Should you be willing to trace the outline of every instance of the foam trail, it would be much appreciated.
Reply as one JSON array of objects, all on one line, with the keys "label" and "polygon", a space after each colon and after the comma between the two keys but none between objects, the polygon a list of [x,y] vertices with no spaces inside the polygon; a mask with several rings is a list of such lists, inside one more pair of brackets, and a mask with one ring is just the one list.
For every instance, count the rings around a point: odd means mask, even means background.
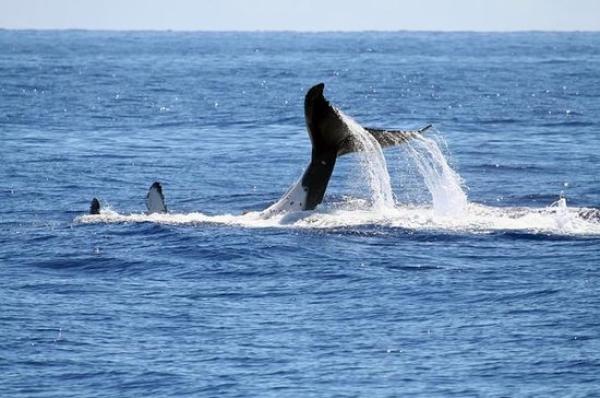
[{"label": "foam trail", "polygon": [[358,153],[360,160],[362,173],[368,183],[371,194],[371,205],[374,210],[381,211],[394,208],[395,204],[393,192],[385,158],[381,147],[374,137],[350,117],[338,110],[337,111],[342,119],[348,126],[360,149]]},{"label": "foam trail", "polygon": [[466,214],[468,203],[467,196],[462,188],[463,182],[461,178],[449,165],[445,157],[437,143],[433,139],[425,137],[418,137],[406,143],[405,148],[410,158],[416,165],[432,197],[434,215],[438,217],[462,217]]},{"label": "foam trail", "polygon": [[[563,197],[546,208],[504,208],[487,206],[468,202],[466,194],[462,188],[462,179],[449,165],[440,148],[434,140],[424,137],[416,137],[403,145],[410,160],[414,162],[432,197],[433,205],[413,206],[396,206],[385,159],[380,146],[376,140],[353,120],[340,112],[340,116],[344,119],[361,149],[359,153],[362,169],[371,191],[371,208],[354,205],[358,200],[335,203],[331,206],[323,205],[315,211],[295,211],[278,213],[266,218],[259,212],[251,212],[240,215],[228,214],[210,215],[198,212],[183,214],[173,213],[135,214],[120,214],[107,208],[98,215],[81,215],[74,220],[76,224],[115,223],[141,223],[146,222],[176,225],[195,225],[210,224],[233,225],[246,228],[299,228],[306,229],[349,228],[369,225],[416,230],[470,233],[488,233],[498,231],[521,231],[534,234],[585,235],[600,236],[600,210],[588,208],[570,208]],[[389,233],[396,233],[392,228]]]},{"label": "foam trail", "polygon": [[[463,233],[474,234],[498,232],[521,232],[533,234],[576,235],[600,236],[600,211],[596,209],[567,207],[564,199],[546,208],[510,208],[494,207],[473,203],[469,204],[464,217],[432,217],[432,206],[401,206],[381,212],[373,209],[361,210],[353,206],[344,206],[346,202],[335,204],[331,207],[322,207],[317,210],[276,214],[265,220],[258,211],[240,215],[228,214],[209,215],[202,213],[162,213],[146,214],[142,213],[122,214],[109,210],[102,210],[100,215],[82,215],[75,218],[75,224],[122,223],[153,223],[167,225],[203,225],[207,224],[237,226],[245,228],[288,228],[311,229],[352,228],[371,225],[421,231]],[[391,229],[384,233],[397,234],[397,230]]]}]

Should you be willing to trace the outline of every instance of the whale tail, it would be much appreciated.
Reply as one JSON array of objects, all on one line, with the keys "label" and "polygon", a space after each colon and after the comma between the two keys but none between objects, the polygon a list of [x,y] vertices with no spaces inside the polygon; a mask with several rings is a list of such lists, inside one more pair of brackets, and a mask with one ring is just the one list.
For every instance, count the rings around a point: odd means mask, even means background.
[{"label": "whale tail", "polygon": [[[285,193],[282,198],[262,213],[266,217],[285,211],[295,211],[312,210],[323,201],[324,195],[338,156],[363,150],[361,146],[352,133],[351,128],[342,117],[339,112],[323,95],[325,85],[321,83],[309,89],[305,97],[305,120],[312,146],[311,161],[299,181]],[[428,125],[422,129],[413,131],[405,130],[391,130],[371,128],[365,128],[377,141],[383,147],[401,144],[418,136],[432,125]]]},{"label": "whale tail", "polygon": [[[409,130],[405,130],[381,129],[365,127],[364,129],[372,135],[380,145],[383,148],[387,147],[401,144],[419,136],[421,134],[430,129],[433,125],[429,124],[419,129],[413,131]],[[359,149],[354,149],[353,151],[361,150]]]},{"label": "whale tail", "polygon": [[151,186],[146,196],[146,205],[148,214],[159,213],[166,213],[167,209],[164,196],[162,190],[162,185],[158,182],[154,182]]}]

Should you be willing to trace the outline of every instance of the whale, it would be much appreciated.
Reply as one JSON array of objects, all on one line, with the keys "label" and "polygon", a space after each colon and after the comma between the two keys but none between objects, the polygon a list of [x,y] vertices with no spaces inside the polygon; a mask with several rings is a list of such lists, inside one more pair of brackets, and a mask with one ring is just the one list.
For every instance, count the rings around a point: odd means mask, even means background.
[{"label": "whale", "polygon": [[[150,187],[146,195],[145,202],[147,210],[145,214],[167,213],[167,208],[165,199],[162,188],[160,182],[156,181]],[[99,215],[101,212],[101,206],[100,202],[97,198],[93,198],[90,204],[89,215]]]},{"label": "whale", "polygon": [[[311,158],[309,163],[302,175],[286,192],[279,200],[260,213],[262,217],[267,218],[277,213],[314,210],[323,201],[326,190],[338,157],[350,153],[364,150],[351,128],[343,117],[341,111],[330,103],[324,96],[325,83],[319,83],[310,88],[305,95],[304,110],[306,127],[312,145]],[[418,130],[400,130],[363,127],[379,144],[383,148],[404,143],[418,136],[432,126],[428,125]]]},{"label": "whale", "polygon": [[[351,153],[364,150],[341,111],[330,103],[324,96],[325,83],[320,83],[311,87],[305,95],[304,108],[305,124],[312,146],[310,162],[301,176],[294,185],[288,189],[280,199],[259,214],[265,219],[279,213],[314,210],[323,201],[326,190],[338,157]],[[433,126],[429,124],[417,130],[403,130],[363,127],[378,143],[383,148],[401,144],[419,136]],[[155,181],[149,189],[145,201],[147,209],[147,214],[166,213],[167,208],[161,184]],[[101,208],[98,198],[93,198],[89,213],[93,215],[100,214]]]},{"label": "whale", "polygon": [[[328,101],[324,95],[325,83],[319,83],[308,90],[305,96],[304,108],[306,128],[312,145],[310,161],[300,178],[285,192],[281,198],[258,214],[265,219],[277,214],[286,212],[313,211],[323,200],[338,157],[351,153],[366,150],[353,131],[357,126],[349,125],[349,121],[354,122],[344,116],[342,112]],[[417,138],[433,126],[429,124],[424,127],[416,130],[403,130],[376,128],[360,126],[383,148],[402,144]],[[145,198],[145,202],[147,210],[146,214],[159,214],[168,212],[162,186],[157,180],[150,187]],[[594,208],[581,208],[576,210],[578,216],[584,220],[600,222],[600,209]],[[89,214],[94,215],[101,214],[101,204],[97,198],[92,198],[89,209]]]}]

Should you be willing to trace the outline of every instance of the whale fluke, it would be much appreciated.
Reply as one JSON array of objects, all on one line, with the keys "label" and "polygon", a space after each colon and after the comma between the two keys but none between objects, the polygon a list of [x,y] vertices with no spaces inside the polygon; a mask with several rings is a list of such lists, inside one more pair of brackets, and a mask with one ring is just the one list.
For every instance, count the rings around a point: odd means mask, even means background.
[{"label": "whale fluke", "polygon": [[146,203],[148,214],[159,213],[166,213],[167,209],[161,185],[159,182],[154,182],[151,186],[146,196]]},{"label": "whale fluke", "polygon": [[[363,148],[356,140],[349,126],[335,107],[330,104],[323,94],[325,85],[321,83],[309,89],[305,97],[305,119],[307,128],[312,145],[311,161],[299,181],[286,192],[280,200],[261,213],[267,217],[283,211],[293,211],[312,210],[322,202],[324,195],[338,156],[353,152],[359,151]],[[431,127],[430,125],[416,131],[390,130],[370,128],[365,129],[377,140],[382,147],[401,144],[416,136]]]},{"label": "whale fluke", "polygon": [[394,130],[386,129],[368,128],[370,127],[363,128],[367,131],[376,139],[382,148],[383,148],[404,143],[411,139],[416,137],[432,127],[432,125],[430,124],[420,129],[415,131],[405,130]]},{"label": "whale fluke", "polygon": [[101,207],[98,199],[97,198],[93,198],[90,205],[90,209],[89,214],[94,215],[100,214],[100,207]]}]

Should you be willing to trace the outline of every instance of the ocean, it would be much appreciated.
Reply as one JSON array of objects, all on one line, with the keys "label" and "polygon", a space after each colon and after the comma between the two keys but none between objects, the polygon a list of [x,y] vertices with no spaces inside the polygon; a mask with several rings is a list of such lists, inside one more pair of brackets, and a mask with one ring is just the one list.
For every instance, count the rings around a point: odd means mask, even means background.
[{"label": "ocean", "polygon": [[[600,33],[479,33],[393,32],[387,33],[10,31],[0,29],[0,397],[250,397],[415,397],[600,396],[600,218],[594,210],[600,207]],[[398,146],[339,157],[322,205],[312,211],[261,216],[301,176],[310,159],[311,145],[304,121],[304,95],[311,86],[325,82],[325,96],[351,121],[363,126],[414,130],[432,124],[423,137]],[[154,180],[162,183],[169,214],[145,214],[145,194]],[[103,205],[101,215],[87,215],[93,196]]]}]

